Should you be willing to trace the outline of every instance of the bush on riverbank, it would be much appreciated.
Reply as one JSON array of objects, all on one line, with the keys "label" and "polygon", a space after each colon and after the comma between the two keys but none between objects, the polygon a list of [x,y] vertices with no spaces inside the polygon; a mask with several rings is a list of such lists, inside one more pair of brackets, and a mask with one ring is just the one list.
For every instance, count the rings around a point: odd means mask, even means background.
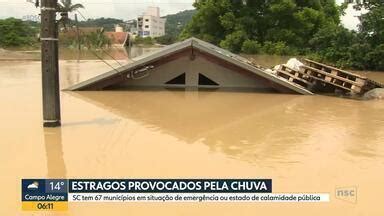
[{"label": "bush on riverbank", "polygon": [[157,44],[165,45],[169,45],[175,43],[176,40],[177,39],[173,37],[168,35],[164,35],[164,36],[154,38],[150,37],[136,37],[133,42],[134,44],[138,45],[142,45],[149,46]]},{"label": "bush on riverbank", "polygon": [[94,28],[94,30],[85,31],[83,30],[79,32],[79,35],[77,35],[76,29],[70,29],[66,32],[62,32],[59,34],[59,38],[60,46],[71,48],[77,48],[80,42],[80,46],[89,49],[99,49],[106,48],[111,46],[111,40],[106,36],[104,31],[101,27],[101,29]]},{"label": "bush on riverbank", "polygon": [[154,45],[156,41],[153,38],[149,37],[136,37],[133,42],[134,44],[139,45]]},{"label": "bush on riverbank", "polygon": [[37,42],[38,42],[37,37],[39,30],[36,26],[30,25],[23,21],[19,19],[11,18],[0,20],[0,47],[6,48],[23,47],[31,47],[36,46]]},{"label": "bush on riverbank", "polygon": [[169,45],[175,43],[177,40],[177,38],[173,36],[169,35],[165,35],[160,37],[155,38],[156,42],[163,45]]}]

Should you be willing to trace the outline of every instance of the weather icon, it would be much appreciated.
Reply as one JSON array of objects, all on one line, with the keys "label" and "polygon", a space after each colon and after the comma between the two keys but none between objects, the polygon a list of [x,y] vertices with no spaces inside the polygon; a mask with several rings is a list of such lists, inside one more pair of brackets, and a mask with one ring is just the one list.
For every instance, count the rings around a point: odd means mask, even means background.
[{"label": "weather icon", "polygon": [[39,185],[40,184],[36,181],[26,187],[29,189],[34,190],[38,189]]}]

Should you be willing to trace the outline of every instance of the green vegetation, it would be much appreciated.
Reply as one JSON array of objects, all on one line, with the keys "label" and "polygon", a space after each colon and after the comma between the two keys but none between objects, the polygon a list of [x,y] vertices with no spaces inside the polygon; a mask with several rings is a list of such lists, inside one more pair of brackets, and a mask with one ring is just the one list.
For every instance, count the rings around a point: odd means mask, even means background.
[{"label": "green vegetation", "polygon": [[171,44],[177,41],[179,35],[183,29],[191,20],[193,16],[196,12],[196,10],[187,10],[174,14],[165,16],[166,20],[165,27],[165,36],[160,37],[155,39],[157,42],[161,44]]},{"label": "green vegetation", "polygon": [[87,48],[94,49],[98,49],[111,46],[111,42],[109,38],[104,34],[104,29],[102,28],[95,32],[91,32],[88,34],[83,35],[82,40],[83,40],[82,44],[85,44]]},{"label": "green vegetation", "polygon": [[68,23],[69,25],[70,21],[68,14],[77,10],[85,7],[81,4],[72,4],[72,1],[70,0],[60,0],[60,2],[58,2],[58,7],[57,11],[60,13],[61,17],[60,22],[64,27],[66,30]]},{"label": "green vegetation", "polygon": [[154,39],[150,37],[136,37],[134,41],[134,44],[139,45],[139,44],[142,45],[154,45],[156,43],[155,39]]},{"label": "green vegetation", "polygon": [[255,50],[256,53],[263,51],[269,54],[304,54],[309,46],[309,42],[313,35],[326,26],[340,24],[340,11],[333,0],[320,0],[314,1],[292,0],[276,0],[272,1],[256,0],[249,0],[245,1],[235,0],[202,0],[194,4],[197,10],[196,14],[184,30],[181,37],[186,38],[191,36],[195,36],[202,39],[219,45],[234,52],[247,51]]},{"label": "green vegetation", "polygon": [[[111,41],[105,34],[106,31],[114,31],[115,25],[123,23],[123,20],[119,19],[109,18],[98,18],[96,19],[90,19],[83,21],[78,22],[78,26],[80,27],[80,37],[78,40],[77,36],[76,29],[72,28],[68,33],[68,31],[63,33],[60,38],[60,45],[74,48],[78,46],[80,40],[80,45],[86,48],[93,49],[100,49],[111,46]],[[81,28],[87,28],[82,30]]]},{"label": "green vegetation", "polygon": [[360,9],[364,8],[370,11],[360,17],[361,23],[360,23],[358,32],[349,31],[344,28],[336,26],[329,26],[315,34],[313,38],[310,42],[315,51],[312,55],[315,59],[336,64],[338,66],[360,69],[379,70],[384,70],[384,2],[376,0],[356,5],[355,8]]},{"label": "green vegetation", "polygon": [[173,36],[167,35],[163,35],[165,36],[157,37],[155,38],[156,42],[163,45],[169,45],[175,43],[177,39],[178,38]]},{"label": "green vegetation", "polygon": [[120,19],[111,18],[107,18],[101,17],[103,18],[91,19],[87,19],[89,20],[79,22],[78,25],[80,27],[91,27],[104,28],[106,32],[107,31],[114,31],[115,25],[124,23],[124,21]]},{"label": "green vegetation", "polygon": [[59,36],[60,45],[65,47],[74,48],[78,47],[79,43],[83,47],[89,49],[93,49],[95,50],[100,49],[111,46],[111,41],[105,34],[105,32],[103,28],[101,28],[94,31],[86,32],[80,32],[79,37],[78,39],[77,35],[75,31],[70,31],[62,33]]},{"label": "green vegetation", "polygon": [[321,61],[333,64],[337,66],[365,69],[384,70],[384,3],[380,0],[373,0],[355,7],[359,9],[364,8],[370,11],[361,16],[361,24],[358,32],[347,30],[340,24],[340,17],[347,5],[337,6],[334,0],[317,0],[313,1],[303,0],[275,0],[271,1],[257,0],[201,0],[194,4],[197,10],[191,21],[179,36],[183,39],[194,36],[221,46],[234,52],[243,52],[249,54],[263,53],[281,55],[306,55]]},{"label": "green vegetation", "polygon": [[37,35],[39,31],[37,24],[32,22],[27,23],[19,19],[11,18],[7,18],[9,19],[0,20],[0,47],[20,47],[22,46],[27,47],[31,47],[37,45]]},{"label": "green vegetation", "polygon": [[[261,0],[201,0],[194,4],[196,10],[188,10],[175,14],[166,16],[166,35],[158,38],[137,38],[134,43],[143,45],[164,44],[171,44],[178,40],[193,36],[215,44],[237,53],[256,54],[289,55],[304,55],[319,61],[342,67],[367,70],[384,70],[384,2],[380,0],[365,1],[354,6],[357,10],[365,9],[369,11],[360,17],[361,23],[357,31],[351,31],[343,27],[340,22],[340,17],[344,12],[347,5],[337,6],[334,0],[273,0],[269,1]],[[39,31],[39,23],[9,18],[0,21],[0,47],[24,47],[37,45],[36,35]],[[109,39],[101,31],[85,32],[80,34],[80,44],[92,48],[101,48],[110,44]],[[123,20],[111,18],[98,18],[79,22],[78,27],[93,27],[107,31],[113,31],[116,24],[124,24]],[[79,42],[73,29],[59,37],[61,45],[75,47]],[[59,9],[63,18],[68,17],[68,13],[83,7],[79,4],[74,4],[69,0],[62,0]],[[65,25],[70,20],[64,20]]]},{"label": "green vegetation", "polygon": [[85,7],[81,4],[72,4],[72,1],[70,0],[60,0],[60,2],[58,2],[58,12],[64,13],[68,13],[73,12],[79,9],[83,9]]},{"label": "green vegetation", "polygon": [[177,39],[168,35],[164,35],[164,36],[154,38],[150,37],[144,37],[146,38],[140,37],[136,37],[133,42],[134,44],[139,45],[143,45],[148,46],[153,45],[157,43],[157,44],[168,45],[173,44],[175,41]]}]

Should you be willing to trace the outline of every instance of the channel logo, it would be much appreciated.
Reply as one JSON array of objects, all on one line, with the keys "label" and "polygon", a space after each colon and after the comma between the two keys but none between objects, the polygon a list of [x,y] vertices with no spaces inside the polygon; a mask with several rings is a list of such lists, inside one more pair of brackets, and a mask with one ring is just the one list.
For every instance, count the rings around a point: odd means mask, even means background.
[{"label": "channel logo", "polygon": [[353,186],[351,187],[340,187],[336,188],[335,195],[337,199],[351,203],[356,203],[357,201],[357,187]]}]

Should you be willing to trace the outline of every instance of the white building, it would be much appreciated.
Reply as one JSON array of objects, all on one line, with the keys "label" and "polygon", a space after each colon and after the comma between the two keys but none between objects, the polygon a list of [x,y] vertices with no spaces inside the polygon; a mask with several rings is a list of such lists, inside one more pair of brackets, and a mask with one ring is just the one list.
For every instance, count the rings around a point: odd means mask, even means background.
[{"label": "white building", "polygon": [[165,35],[165,23],[166,19],[160,17],[160,11],[159,7],[148,7],[146,11],[143,15],[138,17],[137,23],[138,35],[142,37],[159,37]]},{"label": "white building", "polygon": [[115,32],[124,32],[124,28],[118,24],[116,25],[115,26]]}]

